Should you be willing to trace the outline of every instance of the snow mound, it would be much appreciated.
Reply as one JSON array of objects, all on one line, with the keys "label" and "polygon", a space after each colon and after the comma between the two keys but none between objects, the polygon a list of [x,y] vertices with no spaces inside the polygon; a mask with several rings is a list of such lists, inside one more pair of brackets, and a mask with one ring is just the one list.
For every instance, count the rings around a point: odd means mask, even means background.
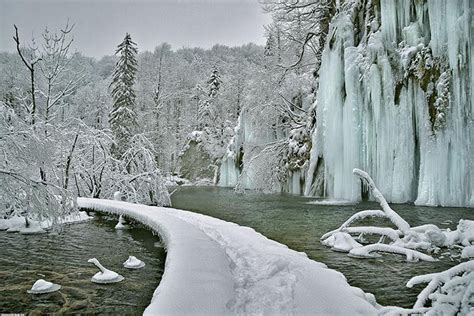
[{"label": "snow mound", "polygon": [[307,202],[307,204],[318,205],[332,206],[332,205],[336,206],[353,205],[354,205],[358,203],[356,201],[340,200],[324,200],[318,199],[320,200],[315,200]]},{"label": "snow mound", "polygon": [[376,314],[378,306],[373,296],[349,285],[342,274],[308,258],[300,253],[290,249],[286,246],[269,239],[250,228],[241,226],[203,215],[170,208],[154,207],[124,202],[94,199],[78,198],[78,207],[120,215],[122,214],[141,222],[159,233],[167,248],[167,257],[162,280],[155,292],[151,302],[145,311],[145,315],[192,314],[219,315],[238,314],[273,314],[368,315]]},{"label": "snow mound", "polygon": [[144,267],[145,265],[145,263],[134,256],[129,256],[129,257],[123,264],[124,267],[130,269],[139,269]]},{"label": "snow mound", "polygon": [[26,291],[31,294],[42,294],[54,292],[59,290],[61,287],[60,285],[49,282],[42,279],[38,279],[33,285],[31,289]]},{"label": "snow mound", "polygon": [[[50,219],[46,219],[41,221],[29,220],[29,225],[30,226],[26,227],[26,222],[24,217],[18,216],[14,216],[7,219],[0,219],[0,231],[5,230],[10,233],[11,232],[19,232],[22,234],[39,234],[44,233],[53,226],[54,222]],[[74,213],[60,217],[56,220],[56,224],[67,224],[81,222],[86,221],[92,219],[92,217],[88,216],[86,212],[76,212]]]}]

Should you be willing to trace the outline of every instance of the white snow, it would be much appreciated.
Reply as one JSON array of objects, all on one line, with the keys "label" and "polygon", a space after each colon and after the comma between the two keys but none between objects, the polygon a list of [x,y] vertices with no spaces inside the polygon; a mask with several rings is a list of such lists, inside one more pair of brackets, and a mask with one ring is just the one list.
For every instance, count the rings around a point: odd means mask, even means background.
[{"label": "white snow", "polygon": [[347,233],[341,232],[339,232],[333,235],[334,241],[332,247],[334,251],[346,252],[350,252],[352,249],[362,247],[362,245],[353,239],[352,236]]},{"label": "white snow", "polygon": [[459,315],[467,315],[469,311],[472,313],[474,302],[471,300],[474,295],[474,260],[470,260],[459,264],[445,271],[424,275],[414,277],[407,282],[407,287],[411,288],[415,285],[422,283],[428,283],[425,289],[421,291],[413,308],[422,308],[429,299],[431,302],[431,313],[437,315],[453,315],[459,313]]},{"label": "white snow", "polygon": [[88,260],[88,262],[92,263],[98,267],[100,271],[95,274],[91,279],[92,282],[105,284],[110,283],[114,283],[122,281],[124,277],[115,272],[105,268],[100,263],[96,258],[93,258]]},{"label": "white snow", "polygon": [[129,256],[129,257],[123,264],[124,267],[126,268],[133,269],[137,269],[141,268],[145,266],[145,263],[134,256]]},{"label": "white snow", "polygon": [[[356,201],[361,200],[361,187],[359,181],[348,176],[353,168],[360,168],[369,172],[388,201],[399,203],[414,201],[416,205],[451,206],[472,206],[474,201],[473,138],[472,112],[474,114],[472,51],[472,1],[433,0],[429,1],[402,1],[384,0],[379,2],[378,11],[380,19],[358,1],[339,1],[337,13],[332,20],[325,47],[321,57],[321,64],[317,97],[317,124],[312,137],[311,156],[305,184],[305,195],[312,195],[313,187],[319,184],[314,181],[315,166],[324,158],[324,197]],[[381,23],[378,29],[361,28],[359,22],[364,17]],[[428,78],[435,62],[442,67],[439,75],[432,75],[428,88],[421,83]],[[420,61],[417,68],[421,75],[408,75],[410,66]],[[437,94],[435,104],[429,104],[428,99],[433,92]],[[429,52],[422,56],[420,51]]]},{"label": "white snow", "polygon": [[[43,221],[29,220],[29,227],[26,227],[26,222],[24,217],[18,216],[14,216],[7,219],[0,219],[0,230],[5,230],[8,232],[19,232],[23,234],[35,234],[44,233],[54,225],[53,220],[48,219]],[[56,224],[67,224],[81,222],[86,221],[92,219],[92,217],[88,216],[86,212],[76,212],[65,216],[60,217],[56,220]]]},{"label": "white snow", "polygon": [[119,230],[124,229],[129,229],[129,227],[130,226],[126,225],[126,221],[124,220],[122,215],[120,215],[119,218],[118,222],[115,227],[115,229]]},{"label": "white snow", "polygon": [[339,272],[329,269],[325,265],[309,259],[304,255],[267,238],[251,229],[210,217],[190,212],[168,208],[147,206],[117,201],[78,198],[79,207],[117,214],[123,214],[141,222],[160,234],[167,248],[167,256],[164,274],[150,304],[145,311],[145,315],[194,314],[216,315],[235,314],[263,314],[267,315],[286,314],[354,315],[359,314],[367,315],[376,314],[378,306],[373,296],[347,284],[345,277]]},{"label": "white snow", "polygon": [[322,199],[324,200],[315,200],[307,202],[307,204],[321,205],[325,205],[329,206],[331,205],[340,206],[349,205],[353,205],[357,204],[357,202],[344,200]]},{"label": "white snow", "polygon": [[474,258],[474,245],[470,246],[468,246],[463,249],[462,251],[461,258]]},{"label": "white snow", "polygon": [[31,289],[27,291],[28,293],[33,294],[38,294],[49,293],[54,292],[60,289],[61,287],[60,285],[52,283],[53,282],[46,281],[43,279],[38,279],[33,285]]},{"label": "white snow", "polygon": [[371,258],[379,256],[372,252],[385,252],[404,255],[406,256],[407,261],[411,262],[420,260],[427,261],[436,261],[437,260],[430,256],[417,251],[397,246],[378,243],[372,244],[361,247],[354,248],[349,251],[349,255],[354,257],[363,258]]}]

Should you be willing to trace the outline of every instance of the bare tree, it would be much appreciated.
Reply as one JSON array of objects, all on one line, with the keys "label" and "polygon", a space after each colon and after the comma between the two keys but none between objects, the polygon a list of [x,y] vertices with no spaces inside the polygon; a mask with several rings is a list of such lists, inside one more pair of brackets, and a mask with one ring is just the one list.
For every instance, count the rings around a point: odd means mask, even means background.
[{"label": "bare tree", "polygon": [[18,29],[16,25],[14,25],[15,30],[15,34],[13,38],[16,44],[17,51],[21,59],[30,72],[31,94],[31,108],[28,108],[29,112],[31,116],[31,124],[33,125],[35,124],[36,110],[36,100],[35,93],[36,95],[35,82],[35,66],[41,59],[42,57],[36,56],[37,48],[35,45],[33,39],[33,44],[30,48],[31,52],[31,57],[28,61],[25,55],[20,46],[20,40],[18,32]]},{"label": "bare tree", "polygon": [[39,64],[42,74],[46,82],[46,87],[38,92],[45,98],[45,122],[48,123],[50,119],[50,115],[53,108],[59,104],[62,99],[72,94],[79,82],[83,79],[83,75],[79,72],[73,74],[72,78],[68,78],[68,66],[71,61],[69,54],[73,39],[70,35],[74,25],[70,25],[68,21],[64,28],[57,33],[52,33],[46,28],[42,35],[44,41],[43,46],[41,62]]}]

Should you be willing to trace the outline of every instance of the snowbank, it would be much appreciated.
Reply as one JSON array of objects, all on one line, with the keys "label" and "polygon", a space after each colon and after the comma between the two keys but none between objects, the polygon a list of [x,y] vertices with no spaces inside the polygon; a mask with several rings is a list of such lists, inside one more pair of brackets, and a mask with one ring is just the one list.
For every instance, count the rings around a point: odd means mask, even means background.
[{"label": "snowbank", "polygon": [[[50,219],[41,221],[29,220],[29,228],[26,227],[26,222],[24,217],[16,216],[12,217],[7,219],[0,219],[0,230],[5,230],[8,232],[19,232],[23,234],[38,234],[45,233],[45,229],[46,230],[52,227],[54,223]],[[57,219],[57,224],[66,224],[86,221],[92,219],[92,217],[88,216],[86,212],[77,212],[72,214],[61,217]]]},{"label": "snowbank", "polygon": [[292,314],[351,315],[360,314],[367,315],[376,314],[378,306],[373,296],[349,285],[342,274],[308,258],[305,254],[294,251],[283,245],[271,240],[249,228],[199,214],[170,208],[153,207],[117,201],[79,198],[77,203],[80,207],[117,214],[122,214],[139,221],[160,233],[167,249],[167,255],[164,276],[144,314],[150,315],[191,314],[222,315],[227,314]]},{"label": "snowbank", "polygon": [[315,200],[307,202],[307,204],[320,205],[331,206],[335,206],[354,205],[358,203],[356,201],[340,200],[336,200],[326,199],[328,200],[321,199],[317,199],[319,200]]}]

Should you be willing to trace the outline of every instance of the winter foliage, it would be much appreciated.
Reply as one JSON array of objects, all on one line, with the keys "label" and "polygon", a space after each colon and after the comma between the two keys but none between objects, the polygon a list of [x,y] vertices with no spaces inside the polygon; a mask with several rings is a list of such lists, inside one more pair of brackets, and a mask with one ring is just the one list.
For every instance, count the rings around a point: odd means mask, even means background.
[{"label": "winter foliage", "polygon": [[112,77],[111,88],[111,92],[113,100],[113,105],[109,120],[110,125],[115,139],[114,149],[118,158],[122,155],[128,146],[130,139],[136,131],[137,127],[136,102],[136,96],[134,86],[137,69],[137,62],[136,55],[138,51],[135,44],[132,40],[130,34],[127,33],[122,43],[119,44],[116,51],[116,55],[119,54],[119,58],[115,67]]}]

